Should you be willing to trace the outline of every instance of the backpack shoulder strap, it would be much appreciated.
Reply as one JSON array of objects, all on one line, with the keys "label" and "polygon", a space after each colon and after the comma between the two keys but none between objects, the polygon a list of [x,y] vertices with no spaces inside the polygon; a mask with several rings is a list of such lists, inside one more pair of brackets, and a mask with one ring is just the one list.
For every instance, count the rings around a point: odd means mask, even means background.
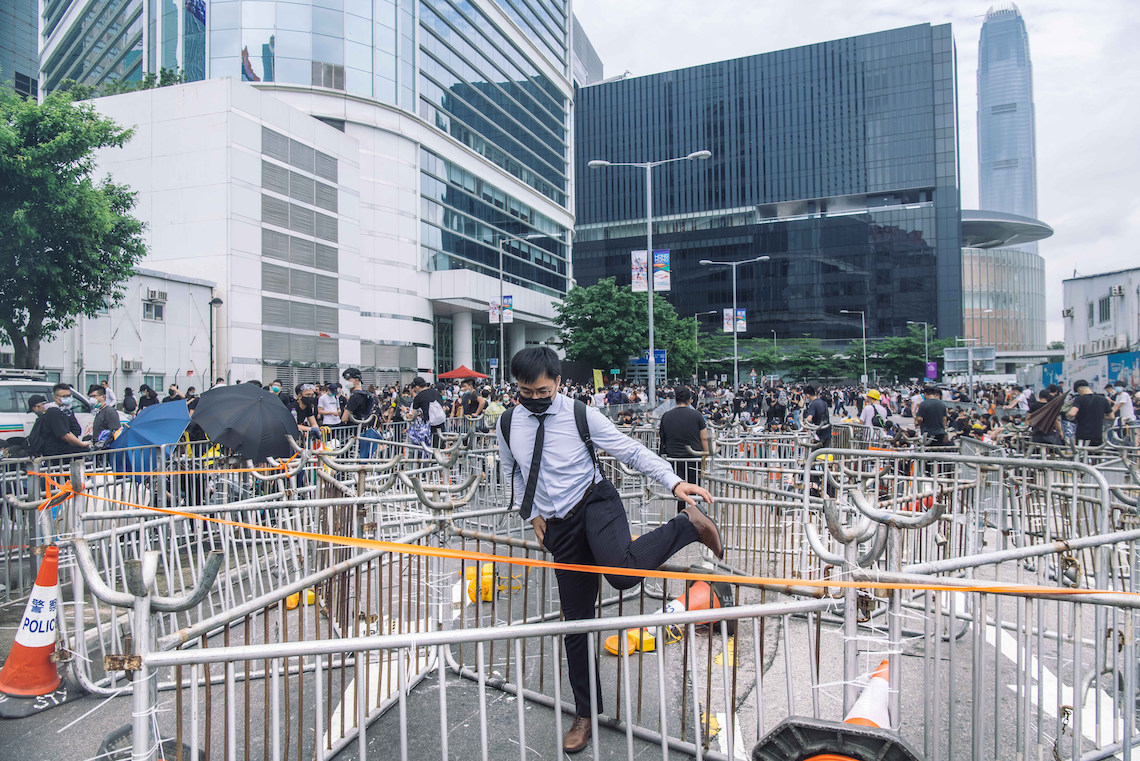
[{"label": "backpack shoulder strap", "polygon": [[587,417],[587,408],[584,402],[575,399],[574,406],[574,412],[576,425],[581,439],[585,445],[592,462],[597,469],[598,464],[595,447],[589,429]]},{"label": "backpack shoulder strap", "polygon": [[513,406],[506,409],[500,416],[500,430],[509,449],[510,446],[510,434],[512,415],[515,408]]}]

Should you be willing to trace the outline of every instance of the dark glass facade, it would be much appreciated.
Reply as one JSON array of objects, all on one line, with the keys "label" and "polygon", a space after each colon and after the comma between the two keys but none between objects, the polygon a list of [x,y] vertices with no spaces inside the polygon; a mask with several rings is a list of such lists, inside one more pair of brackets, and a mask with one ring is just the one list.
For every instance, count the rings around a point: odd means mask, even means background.
[{"label": "dark glass facade", "polygon": [[700,267],[700,259],[739,260],[767,254],[771,260],[739,268],[738,301],[748,312],[748,335],[850,339],[860,336],[860,318],[840,314],[840,310],[866,310],[868,337],[905,333],[907,320],[931,322],[946,336],[961,333],[961,260],[954,47],[950,27],[925,24],[579,89],[576,111],[576,229],[574,275],[583,286],[609,276],[630,283],[630,250],[645,248],[645,170],[623,166],[588,170],[590,159],[629,162],[658,161],[709,149],[711,160],[672,163],[653,170],[654,249],[670,248],[674,290],[667,296],[682,316],[732,306],[731,273],[727,267]]},{"label": "dark glass facade", "polygon": [[37,39],[37,0],[6,0],[0,4],[0,86],[11,86],[19,95],[35,97],[38,93],[39,69]]}]

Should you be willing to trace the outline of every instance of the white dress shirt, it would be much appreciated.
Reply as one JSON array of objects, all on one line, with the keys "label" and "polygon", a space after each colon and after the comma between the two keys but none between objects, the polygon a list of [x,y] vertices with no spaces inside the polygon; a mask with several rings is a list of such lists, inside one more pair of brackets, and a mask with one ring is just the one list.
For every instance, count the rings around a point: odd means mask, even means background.
[{"label": "white dress shirt", "polygon": [[[563,518],[580,500],[589,486],[603,477],[596,470],[576,425],[573,400],[561,394],[557,394],[548,410],[544,425],[543,455],[535,489],[532,517]],[[595,408],[587,407],[588,429],[596,449],[603,450],[621,462],[656,480],[671,490],[682,480],[666,461],[635,440],[617,430],[613,423]],[[511,447],[507,446],[502,431],[502,416],[497,428],[502,478],[512,481],[516,502],[522,501],[531,464],[538,422],[533,414],[520,405],[511,414]]]}]

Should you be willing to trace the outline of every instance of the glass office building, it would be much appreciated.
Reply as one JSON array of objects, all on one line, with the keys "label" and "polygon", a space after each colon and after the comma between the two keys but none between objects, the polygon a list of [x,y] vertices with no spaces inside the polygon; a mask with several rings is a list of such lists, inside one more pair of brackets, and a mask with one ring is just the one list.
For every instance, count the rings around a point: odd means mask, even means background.
[{"label": "glass office building", "polygon": [[10,86],[20,95],[34,97],[38,96],[38,74],[39,68],[37,30],[37,0],[4,0],[0,5],[0,86]]},{"label": "glass office building", "polygon": [[993,347],[1000,351],[1027,351],[1045,349],[1045,269],[1043,257],[1024,248],[1054,234],[1052,228],[1039,220],[1003,212],[962,210],[963,309],[964,336],[977,339],[979,345]]},{"label": "glass office building", "polygon": [[[511,351],[553,335],[554,301],[569,288],[572,182],[570,173],[573,23],[568,0],[149,0],[45,0],[43,7],[43,70],[48,91],[69,78],[94,86],[177,69],[190,81],[226,78],[256,88],[286,106],[344,133],[360,147],[338,158],[338,299],[358,312],[339,320],[337,333],[320,327],[315,351],[291,338],[287,358],[281,336],[268,336],[244,356],[300,363],[309,352],[318,363],[333,363],[330,340],[339,341],[338,363],[358,362],[375,382],[392,380],[392,373],[432,373],[461,363],[488,373],[490,359],[499,355],[500,330],[489,325],[489,303],[498,300],[500,278],[514,302],[514,324],[505,332]],[[330,214],[309,187],[322,181],[289,164],[287,181],[270,172],[273,188],[290,207],[287,216],[276,202],[261,210],[261,227],[273,230],[260,255],[278,257],[260,270],[263,295],[262,324],[280,325],[283,281],[307,283],[330,274],[306,253],[282,265],[281,234],[309,242],[308,217]],[[298,144],[313,146],[314,127],[297,116],[291,121],[268,104],[273,113],[255,114],[267,128]],[[358,336],[359,361],[342,337]],[[297,230],[291,205],[317,203],[297,215]],[[334,242],[315,238],[310,243],[329,246]],[[245,96],[225,92],[232,103]],[[592,50],[587,39],[577,49]]]},{"label": "glass office building", "polygon": [[645,171],[626,167],[586,168],[591,159],[619,162],[657,161],[709,149],[711,160],[673,163],[656,169],[653,184],[654,249],[670,249],[673,290],[667,297],[682,316],[732,306],[731,274],[726,267],[700,267],[699,259],[740,260],[768,254],[770,261],[739,267],[738,303],[748,311],[748,335],[852,339],[860,336],[860,320],[839,310],[866,311],[868,337],[903,334],[908,320],[931,322],[944,336],[961,333],[961,260],[954,45],[949,26],[925,24],[583,88],[576,106],[577,219],[574,276],[584,286],[611,275],[622,285],[630,282],[630,250],[645,248]]},{"label": "glass office building", "polygon": [[[1024,19],[1014,3],[1003,3],[988,9],[980,35],[977,78],[978,96],[979,208],[1037,218],[1035,122],[1032,75],[1028,36]],[[1025,250],[1036,251],[1036,244],[1025,244]]]}]

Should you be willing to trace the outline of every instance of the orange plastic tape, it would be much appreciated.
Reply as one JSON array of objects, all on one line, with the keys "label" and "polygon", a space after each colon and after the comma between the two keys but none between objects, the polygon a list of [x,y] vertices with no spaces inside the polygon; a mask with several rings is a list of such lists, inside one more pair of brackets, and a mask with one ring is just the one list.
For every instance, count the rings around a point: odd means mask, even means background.
[{"label": "orange plastic tape", "polygon": [[[366,549],[379,549],[395,553],[480,562],[489,562],[528,567],[644,578],[657,578],[690,581],[725,582],[749,586],[786,586],[888,590],[977,592],[1005,595],[1036,595],[1061,593],[1074,595],[1113,594],[1110,590],[1064,588],[1026,585],[989,586],[982,584],[950,588],[920,583],[901,583],[803,579],[715,574],[635,569],[579,564],[569,564],[532,558],[499,555],[360,538],[297,531],[275,527],[255,525],[233,520],[138,504],[112,498],[85,493],[84,497],[136,509],[140,509],[254,531]],[[60,490],[75,495],[69,484],[63,484]],[[1123,592],[1117,594],[1140,595],[1136,592]]]}]

